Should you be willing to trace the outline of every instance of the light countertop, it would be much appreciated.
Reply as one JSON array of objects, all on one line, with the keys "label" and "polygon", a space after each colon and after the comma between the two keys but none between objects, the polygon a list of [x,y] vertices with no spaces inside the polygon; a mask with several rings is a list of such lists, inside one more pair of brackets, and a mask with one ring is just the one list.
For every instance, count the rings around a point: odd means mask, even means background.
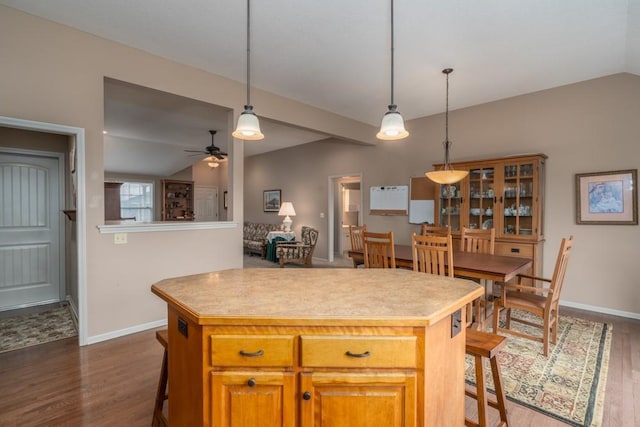
[{"label": "light countertop", "polygon": [[351,324],[372,325],[406,325],[429,326],[483,294],[483,288],[472,281],[431,275],[402,269],[328,269],[322,268],[292,269],[234,269],[167,279],[152,285],[152,292],[199,324],[243,324],[248,318],[255,324],[279,321],[283,324],[292,322],[303,324],[307,322],[330,325],[348,320]]}]

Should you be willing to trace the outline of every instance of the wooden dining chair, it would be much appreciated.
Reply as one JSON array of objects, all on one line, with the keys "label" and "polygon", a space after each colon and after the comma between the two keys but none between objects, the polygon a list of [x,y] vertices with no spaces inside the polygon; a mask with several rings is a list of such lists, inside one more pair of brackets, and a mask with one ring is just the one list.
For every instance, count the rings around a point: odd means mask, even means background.
[{"label": "wooden dining chair", "polygon": [[449,226],[442,227],[438,226],[429,224],[422,224],[421,231],[421,235],[427,235],[446,236],[452,234]]},{"label": "wooden dining chair", "polygon": [[[494,254],[495,248],[495,229],[474,229],[463,227],[461,234],[461,241],[460,250],[464,252]],[[488,292],[493,293],[492,286],[490,289],[488,280],[480,280],[479,282],[485,287],[485,296],[477,299],[467,310],[469,315],[468,320],[475,319],[475,325],[482,330],[486,315]],[[470,308],[474,308],[472,316]]]},{"label": "wooden dining chair", "polygon": [[396,268],[393,232],[383,233],[369,232],[365,231],[363,234],[363,239],[364,261],[365,268]]},{"label": "wooden dining chair", "polygon": [[[356,251],[363,251],[363,233],[367,230],[366,225],[358,226],[354,226],[349,226],[349,231],[351,250]],[[364,264],[364,260],[357,260],[356,258],[352,258],[354,268]]]},{"label": "wooden dining chair", "polygon": [[429,235],[419,235],[415,233],[412,236],[413,271],[415,271],[445,276],[453,277],[453,262],[452,239],[450,234],[445,236]]},{"label": "wooden dining chair", "polygon": [[485,229],[474,229],[463,227],[461,235],[461,243],[460,250],[465,252],[480,253],[494,254],[495,246],[495,228]]},{"label": "wooden dining chair", "polygon": [[[546,358],[548,354],[550,341],[555,344],[557,340],[557,332],[559,313],[559,301],[573,242],[573,236],[562,239],[553,274],[551,279],[522,274],[518,276],[518,284],[504,284],[500,298],[494,301],[493,328],[495,333],[501,332],[508,333],[543,343],[543,353]],[[542,329],[542,337],[532,335],[511,329],[511,322],[518,322]],[[510,316],[512,308],[525,311],[541,318],[541,324]],[[506,326],[503,328],[499,326],[500,310],[506,308]],[[532,280],[530,285],[523,284],[522,279]]]}]

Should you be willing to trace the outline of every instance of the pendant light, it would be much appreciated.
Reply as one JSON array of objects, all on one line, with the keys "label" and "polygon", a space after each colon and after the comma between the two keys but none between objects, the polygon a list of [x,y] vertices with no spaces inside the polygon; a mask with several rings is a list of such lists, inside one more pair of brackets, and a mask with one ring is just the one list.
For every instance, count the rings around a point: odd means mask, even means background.
[{"label": "pendant light", "polygon": [[233,137],[244,140],[260,140],[264,138],[264,134],[261,132],[258,118],[253,111],[253,107],[250,101],[250,0],[247,0],[247,101],[243,111],[239,117],[235,131],[232,133]]},{"label": "pendant light", "polygon": [[468,175],[468,171],[458,170],[453,169],[450,164],[450,157],[449,152],[451,144],[448,137],[448,123],[449,101],[449,74],[453,72],[453,68],[447,68],[442,71],[446,76],[446,100],[445,123],[445,140],[443,144],[445,148],[445,162],[443,167],[441,170],[428,172],[425,175],[433,181],[439,184],[451,184],[462,180]]},{"label": "pendant light", "polygon": [[397,105],[394,104],[394,0],[391,0],[391,101],[387,111],[383,117],[380,130],[376,135],[378,139],[385,140],[398,140],[403,139],[409,136],[409,132],[405,130],[403,118],[397,110]]}]

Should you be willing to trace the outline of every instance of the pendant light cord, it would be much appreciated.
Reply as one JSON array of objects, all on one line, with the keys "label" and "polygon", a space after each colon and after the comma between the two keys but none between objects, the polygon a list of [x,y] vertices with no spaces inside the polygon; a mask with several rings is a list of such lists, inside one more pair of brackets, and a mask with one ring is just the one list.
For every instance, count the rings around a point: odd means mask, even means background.
[{"label": "pendant light cord", "polygon": [[247,106],[251,105],[250,98],[250,0],[247,0]]},{"label": "pendant light cord", "polygon": [[451,169],[449,162],[450,158],[449,150],[451,144],[448,137],[449,112],[449,75],[454,69],[448,68],[443,70],[446,76],[446,98],[445,121],[445,139],[444,143],[445,147],[445,164],[444,169],[447,170]]},{"label": "pendant light cord", "polygon": [[391,86],[390,84],[391,90],[391,100],[390,105],[395,105],[394,102],[394,0],[391,0]]}]

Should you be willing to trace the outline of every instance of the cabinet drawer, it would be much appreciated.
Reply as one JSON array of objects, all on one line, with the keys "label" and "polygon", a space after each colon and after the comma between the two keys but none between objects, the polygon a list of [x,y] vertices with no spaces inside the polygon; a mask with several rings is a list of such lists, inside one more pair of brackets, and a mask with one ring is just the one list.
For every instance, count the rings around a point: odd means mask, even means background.
[{"label": "cabinet drawer", "polygon": [[405,337],[389,337],[381,336],[377,337],[365,336],[301,336],[301,345],[302,367],[361,367],[412,368],[416,367],[416,337],[409,336]]},{"label": "cabinet drawer", "polygon": [[501,243],[495,242],[495,254],[497,255],[512,256],[529,258],[533,258],[534,250],[532,244],[520,243],[509,243],[505,242]]},{"label": "cabinet drawer", "polygon": [[275,336],[269,335],[210,335],[211,351],[211,362],[212,366],[250,366],[254,367],[269,366],[278,366],[287,367],[293,365],[294,336],[279,335]]}]

